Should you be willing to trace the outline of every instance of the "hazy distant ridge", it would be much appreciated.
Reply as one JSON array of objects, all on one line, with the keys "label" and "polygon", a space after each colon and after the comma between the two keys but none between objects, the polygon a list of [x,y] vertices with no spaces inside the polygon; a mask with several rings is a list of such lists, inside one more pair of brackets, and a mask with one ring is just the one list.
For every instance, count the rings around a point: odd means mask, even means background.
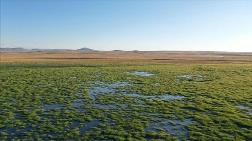
[{"label": "hazy distant ridge", "polygon": [[0,48],[0,52],[57,52],[72,51],[86,51],[90,52],[91,51],[95,51],[95,50],[88,48],[81,48],[76,50],[70,49],[27,49],[19,47],[15,48]]},{"label": "hazy distant ridge", "polygon": [[29,51],[29,49],[25,49],[20,47],[15,47],[17,48],[0,48],[0,52],[25,52]]},{"label": "hazy distant ridge", "polygon": [[[140,53],[149,53],[156,54],[161,53],[161,54],[165,53],[176,54],[190,54],[205,55],[210,54],[227,55],[234,55],[232,54],[239,55],[252,55],[252,52],[231,52],[213,51],[144,51],[134,50],[130,51],[118,50],[114,50],[110,51],[103,51],[106,52],[114,52],[121,53],[125,52]],[[89,48],[86,47],[78,49],[28,49],[20,47],[16,47],[14,48],[0,48],[0,52],[88,52],[96,52],[100,50],[96,50]]]},{"label": "hazy distant ridge", "polygon": [[79,51],[96,51],[96,50],[84,47],[85,48],[76,49]]}]

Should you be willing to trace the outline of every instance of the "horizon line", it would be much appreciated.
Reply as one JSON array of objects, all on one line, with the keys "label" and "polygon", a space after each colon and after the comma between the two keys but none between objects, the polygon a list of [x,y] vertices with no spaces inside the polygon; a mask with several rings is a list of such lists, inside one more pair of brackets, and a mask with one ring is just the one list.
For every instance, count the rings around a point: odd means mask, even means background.
[{"label": "horizon line", "polygon": [[16,47],[0,47],[0,49],[23,49],[28,51],[37,50],[45,51],[48,50],[60,50],[77,51],[81,51],[81,49],[86,48],[86,49],[90,49],[90,51],[99,51],[103,52],[116,51],[135,52],[215,52],[232,53],[252,53],[252,51],[228,51],[222,50],[224,51],[220,50],[124,50],[120,49],[106,50],[99,50],[91,48],[85,47],[76,49],[62,48],[32,48]]}]

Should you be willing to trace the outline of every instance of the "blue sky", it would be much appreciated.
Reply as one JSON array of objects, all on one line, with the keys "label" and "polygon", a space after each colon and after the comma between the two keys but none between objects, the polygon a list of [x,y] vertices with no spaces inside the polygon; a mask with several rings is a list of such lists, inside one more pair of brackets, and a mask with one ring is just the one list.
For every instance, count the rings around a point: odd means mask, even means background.
[{"label": "blue sky", "polygon": [[224,51],[252,51],[252,0],[156,0],[61,0],[1,0],[1,47],[47,48],[64,48],[75,49],[85,47],[101,50],[197,50]]}]

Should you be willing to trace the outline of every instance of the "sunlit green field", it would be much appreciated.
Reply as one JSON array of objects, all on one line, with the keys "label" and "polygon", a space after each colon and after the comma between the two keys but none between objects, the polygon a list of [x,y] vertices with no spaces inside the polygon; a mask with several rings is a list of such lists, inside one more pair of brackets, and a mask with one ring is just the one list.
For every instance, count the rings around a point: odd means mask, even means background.
[{"label": "sunlit green field", "polygon": [[135,63],[119,63],[89,62],[87,63],[62,63],[58,64],[50,63],[27,63],[1,64],[0,75],[0,140],[101,140],[203,140],[252,140],[252,64],[217,64],[213,65],[185,64],[167,64],[143,63],[139,62]]}]

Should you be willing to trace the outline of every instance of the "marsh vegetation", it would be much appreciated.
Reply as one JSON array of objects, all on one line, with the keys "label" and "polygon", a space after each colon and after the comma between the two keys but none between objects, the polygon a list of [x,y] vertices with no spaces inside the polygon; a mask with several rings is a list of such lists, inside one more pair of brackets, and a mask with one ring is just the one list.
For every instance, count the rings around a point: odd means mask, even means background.
[{"label": "marsh vegetation", "polygon": [[72,139],[76,140],[80,139],[85,140],[252,140],[252,118],[251,114],[252,102],[252,65],[248,64],[229,64],[207,65],[189,64],[185,65],[167,64],[120,64],[97,62],[89,62],[89,64],[84,65],[80,63],[73,64],[67,63],[61,64],[45,63],[31,63],[23,64],[19,63],[9,64],[10,63],[1,64],[0,83],[0,140],[13,140],[17,139],[26,140],[36,139],[49,140],[65,140]]}]

